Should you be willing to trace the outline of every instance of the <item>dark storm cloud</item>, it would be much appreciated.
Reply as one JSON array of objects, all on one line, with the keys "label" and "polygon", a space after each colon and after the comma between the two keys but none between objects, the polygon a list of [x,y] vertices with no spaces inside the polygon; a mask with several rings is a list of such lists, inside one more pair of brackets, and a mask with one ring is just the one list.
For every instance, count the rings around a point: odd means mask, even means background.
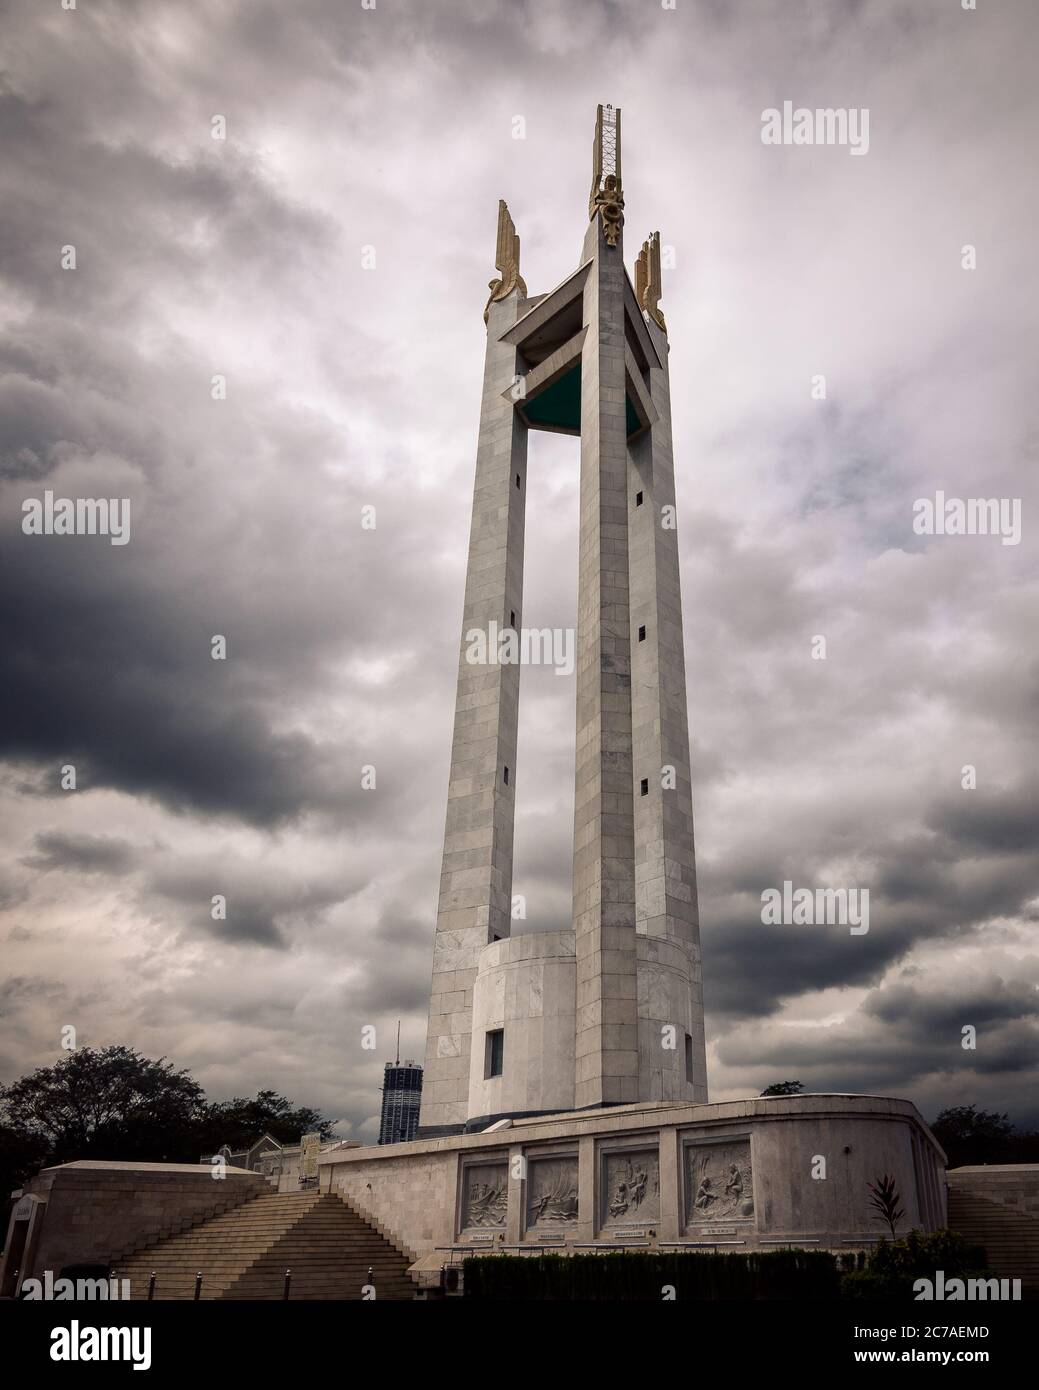
[{"label": "dark storm cloud", "polygon": [[[171,419],[158,434],[164,408],[114,437],[108,426],[140,414],[134,402],[162,385],[134,366],[126,400],[95,408],[92,432],[133,456],[135,472],[128,477],[110,465],[91,465],[90,495],[130,495],[135,517],[130,545],[115,548],[96,538],[11,536],[3,554],[2,619],[10,638],[2,653],[5,710],[0,741],[9,757],[48,761],[52,786],[60,762],[76,764],[82,786],[112,786],[159,799],[173,809],[235,814],[254,824],[272,824],[315,808],[351,824],[368,812],[359,786],[364,749],[343,755],[352,730],[337,731],[340,746],[332,750],[319,736],[276,731],[283,713],[321,678],[321,667],[353,646],[359,663],[368,651],[385,656],[384,631],[366,618],[366,565],[334,524],[344,500],[325,506],[316,466],[333,448],[327,432],[257,401],[239,415],[243,439],[264,431],[263,451],[277,450],[286,465],[269,492],[242,495],[240,512],[229,506],[220,478],[189,458],[191,489],[173,501],[135,476],[138,459],[161,463],[172,477],[186,462],[177,460]],[[403,659],[417,666],[430,633],[411,624],[398,627]],[[340,600],[328,605],[320,572],[339,560],[345,569]],[[416,554],[400,555],[383,591],[406,591]],[[45,460],[53,451],[35,436],[25,436],[9,453],[24,459]],[[195,406],[183,419],[182,434],[210,451]],[[212,662],[209,643],[216,632],[228,637],[229,661]],[[388,776],[383,789],[388,802],[404,780]],[[93,438],[62,446],[68,451],[99,447]],[[307,529],[317,530],[320,544],[306,550]],[[28,494],[8,493],[11,511]],[[299,577],[296,588],[281,581],[286,571]],[[391,773],[396,754],[390,751],[383,765]],[[280,552],[288,557],[281,572],[274,562]],[[182,542],[201,531],[194,549]]]},{"label": "dark storm cloud", "polygon": [[133,867],[136,858],[134,846],[115,837],[52,832],[35,835],[32,852],[22,860],[31,868],[43,871],[64,870],[103,874],[122,875]]},{"label": "dark storm cloud", "polygon": [[[4,184],[22,193],[9,209],[8,231],[0,248],[0,271],[19,287],[34,292],[38,312],[89,315],[141,313],[158,281],[191,299],[213,274],[215,266],[248,252],[248,275],[258,283],[281,268],[302,241],[317,250],[333,239],[336,230],[313,211],[285,203],[232,148],[222,159],[215,155],[216,141],[192,160],[145,149],[130,141],[111,145],[66,125],[67,115],[54,104],[31,104],[13,93],[0,94],[0,123],[8,134],[11,157],[5,164]],[[43,165],[61,182],[62,198],[58,207],[48,202],[49,189],[39,176]],[[76,247],[76,273],[54,274],[63,245]],[[51,237],[39,236],[45,226]]]},{"label": "dark storm cloud", "polygon": [[789,881],[796,887],[838,886],[824,867],[828,853],[840,854],[843,837],[830,826],[813,830],[811,856],[796,844],[783,862],[769,846],[758,846],[751,861],[702,872],[701,916],[707,923],[704,949],[705,993],[710,1009],[741,1016],[769,1014],[784,1000],[801,993],[809,979],[814,988],[871,984],[908,954],[917,941],[959,937],[1000,916],[1029,916],[1039,888],[1039,819],[1030,789],[1020,786],[999,797],[960,792],[967,806],[947,799],[933,805],[926,817],[928,832],[888,838],[877,821],[860,848],[873,867],[861,869],[854,881],[870,891],[868,934],[855,936],[839,926],[766,925],[761,922],[761,892]]},{"label": "dark storm cloud", "polygon": [[58,1002],[67,997],[67,991],[61,982],[35,977],[13,976],[0,982],[0,1017],[9,1017],[15,1015],[27,1007],[42,1000]]},{"label": "dark storm cloud", "polygon": [[910,985],[892,985],[881,993],[868,997],[863,1006],[866,1012],[887,1023],[897,1023],[903,1036],[911,1034],[919,1038],[957,1031],[966,1024],[978,1027],[1023,1019],[1039,1022],[1039,997],[1033,984],[990,977],[970,984],[955,996],[937,996]]},{"label": "dark storm cloud", "polygon": [[[35,304],[24,343],[0,383],[7,405],[2,455],[6,474],[38,482],[73,457],[91,458],[95,495],[130,495],[139,519],[152,501],[142,477],[173,464],[177,454],[168,400],[155,412],[140,407],[177,383],[178,372],[152,370],[109,325],[144,312],[154,286],[195,296],[216,267],[248,246],[250,271],[261,277],[291,258],[300,242],[319,247],[328,230],[315,214],[285,206],[246,169],[174,167],[131,146],[112,150],[65,131],[51,106],[33,107],[11,96],[0,99],[0,118],[12,131],[16,158],[7,175],[11,186],[32,191],[9,202],[13,220],[0,268]],[[260,824],[294,815],[321,790],[320,750],[303,736],[275,736],[256,688],[213,707],[214,666],[206,650],[216,617],[229,617],[226,591],[200,591],[190,552],[157,583],[154,550],[135,561],[132,548],[101,550],[89,540],[16,536],[4,549],[3,623],[10,637],[3,650],[3,745],[10,757],[75,761],[87,785],[112,785],[212,814],[230,810]],[[40,236],[44,183],[37,172],[48,165],[62,187],[62,215],[74,230],[80,262],[75,273],[56,273],[56,244]],[[177,233],[202,215],[213,232],[206,246],[187,253]],[[51,316],[59,314],[100,327],[89,348]],[[129,479],[97,459],[101,452],[131,463]],[[189,504],[174,521],[180,531],[188,523]],[[204,482],[194,503],[210,502]],[[19,494],[8,493],[8,508],[15,511]],[[199,370],[196,397],[209,378]]]},{"label": "dark storm cloud", "polygon": [[[982,854],[994,852],[1011,856],[1028,856],[1034,868],[1039,857],[1039,791],[1034,784],[1022,784],[1003,788],[998,792],[979,790],[970,797],[947,800],[931,809],[927,816],[928,828],[946,836],[958,852]],[[1032,880],[1033,888],[1039,885],[1039,873]]]},{"label": "dark storm cloud", "polygon": [[[188,930],[196,935],[213,937],[237,945],[251,943],[280,950],[286,949],[293,935],[305,932],[331,908],[347,900],[361,883],[291,879],[265,866],[225,856],[201,861],[165,860],[150,877],[146,890],[154,898],[183,906]],[[226,917],[213,918],[213,896],[223,897]]]},{"label": "dark storm cloud", "polygon": [[[62,442],[71,437],[76,428],[62,401],[42,382],[18,375],[8,369],[0,382],[0,477],[34,482],[43,479],[55,465],[55,452]],[[0,351],[0,360],[6,358],[5,367],[10,368],[10,355]]]},{"label": "dark storm cloud", "polygon": [[[188,650],[187,614],[172,614],[165,595],[121,587],[116,570],[119,552],[114,547],[99,564],[90,538],[18,537],[0,560],[0,618],[9,637],[3,651],[4,681],[0,743],[8,757],[50,762],[55,793],[61,764],[76,766],[78,790],[109,785],[161,800],[174,809],[216,814],[231,811],[264,825],[292,816],[319,793],[323,777],[319,752],[304,736],[273,736],[259,699],[247,695],[230,703],[212,695],[228,666],[211,661],[204,617],[195,620],[194,652]],[[54,550],[65,540],[61,565],[54,563]]]},{"label": "dark storm cloud", "polygon": [[[236,815],[253,824],[272,825],[315,807],[349,824],[367,812],[358,785],[364,750],[346,758],[311,735],[273,729],[298,686],[313,685],[315,661],[353,639],[360,659],[377,634],[365,634],[360,557],[352,561],[356,581],[336,608],[276,580],[273,564],[293,509],[283,494],[305,497],[324,463],[343,448],[324,422],[270,407],[263,385],[232,374],[228,407],[219,415],[207,395],[213,361],[191,361],[187,346],[167,332],[162,361],[135,348],[125,326],[150,321],[169,300],[194,307],[222,283],[247,296],[280,281],[289,300],[298,291],[301,259],[327,258],[342,230],[315,209],[284,198],[237,148],[204,139],[193,158],[143,148],[137,140],[158,112],[141,67],[120,58],[119,29],[100,30],[96,6],[77,34],[101,60],[97,81],[120,68],[125,98],[139,97],[141,118],[130,138],[104,141],[89,123],[73,123],[58,93],[34,101],[9,92],[0,101],[0,118],[11,135],[9,223],[0,268],[34,303],[0,384],[8,405],[1,455],[6,475],[37,484],[71,461],[87,460],[94,495],[131,495],[138,541],[121,554],[69,539],[14,538],[5,555],[3,621],[12,638],[5,650],[3,744],[8,757],[76,763],[82,786],[109,786],[158,799],[174,810]],[[258,455],[272,455],[283,466],[278,485],[248,497],[244,513],[227,516],[226,471],[232,459],[240,476]],[[257,607],[256,539],[276,529],[282,538],[265,548],[278,597]],[[208,660],[208,638],[217,631],[229,634],[234,676]],[[271,39],[284,27],[312,41],[307,26],[283,26],[274,7],[251,34]],[[60,274],[56,248],[67,239],[77,244],[76,272]],[[124,6],[102,6],[128,39],[137,22]],[[180,541],[157,562],[156,536],[165,533]],[[249,566],[234,562],[244,545],[227,534],[245,528]],[[319,531],[335,521],[327,509],[307,519]],[[201,516],[211,535],[184,546]],[[15,513],[25,493],[11,492],[4,510]],[[287,547],[299,570],[298,540]]]},{"label": "dark storm cloud", "polygon": [[[1028,1094],[1028,1078],[1035,1065],[1035,1050],[1039,1036],[1034,1028],[1015,1035],[985,1038],[977,1054],[963,1051],[959,1032],[944,1040],[931,1040],[926,1046],[895,1036],[840,1034],[811,1030],[796,1040],[753,1038],[753,1046],[740,1048],[727,1041],[721,1055],[725,1064],[745,1067],[764,1086],[779,1079],[800,1079],[808,1091],[914,1095],[926,1118],[932,1118],[937,1107],[919,1097],[937,1081],[954,1082],[978,1102],[1007,1093],[1015,1081],[1024,1083],[1012,1108],[1015,1120],[1027,1127],[1035,1114],[1034,1093]],[[1000,1089],[994,1087],[994,1079],[999,1077]]]},{"label": "dark storm cloud", "polygon": [[398,898],[387,903],[378,919],[359,940],[354,973],[342,989],[342,1005],[345,1017],[369,1020],[379,1016],[397,1017],[424,1013],[428,1003],[430,961],[427,916],[418,914],[409,900]]},{"label": "dark storm cloud", "polygon": [[6,872],[0,872],[0,910],[11,907],[24,900],[26,893],[25,887],[17,882],[14,876]]},{"label": "dark storm cloud", "polygon": [[782,1001],[801,994],[807,987],[847,986],[871,983],[893,959],[898,959],[912,938],[906,933],[897,943],[877,930],[874,918],[868,936],[850,937],[847,927],[820,926],[764,926],[760,920],[760,902],[748,904],[745,916],[715,911],[713,902],[707,898],[707,913],[701,904],[701,916],[705,921],[703,959],[705,1004],[712,1014],[743,1018],[772,1014]]},{"label": "dark storm cloud", "polygon": [[[1034,1068],[1039,1042],[1039,1016],[1033,1006],[1028,1017],[992,1018],[980,1023],[970,1006],[978,1001],[966,999],[960,1004],[950,997],[941,1008],[925,1005],[922,1019],[909,1014],[884,1019],[882,1030],[871,1029],[867,1018],[842,1029],[807,1028],[795,1034],[730,1036],[721,1049],[722,1060],[729,1065],[753,1065],[759,1074],[783,1074],[803,1080],[809,1090],[897,1092],[898,1087],[919,1086],[930,1078],[944,1076],[967,1084],[977,1098],[987,1095],[986,1077],[1019,1077],[1026,1084]],[[964,1048],[962,1028],[969,1023],[977,1028],[976,1048]],[[903,1005],[926,1002],[901,996]],[[1028,1107],[1035,1112],[1034,1094]]]},{"label": "dark storm cloud", "polygon": [[417,934],[408,957],[372,951],[373,960],[364,962],[358,980],[344,991],[344,1004],[350,1008],[354,1017],[363,1018],[379,1013],[398,1014],[421,1013],[427,1008],[429,993],[429,951]]}]

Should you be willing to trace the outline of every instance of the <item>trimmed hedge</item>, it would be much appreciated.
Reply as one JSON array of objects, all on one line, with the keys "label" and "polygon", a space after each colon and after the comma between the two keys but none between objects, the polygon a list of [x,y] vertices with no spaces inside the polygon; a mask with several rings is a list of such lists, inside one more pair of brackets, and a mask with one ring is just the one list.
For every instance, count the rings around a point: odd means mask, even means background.
[{"label": "trimmed hedge", "polygon": [[930,1234],[913,1230],[892,1243],[883,1238],[874,1249],[837,1255],[827,1251],[791,1249],[747,1253],[618,1251],[599,1254],[487,1255],[468,1257],[462,1263],[465,1297],[488,1301],[662,1301],[666,1287],[673,1287],[675,1299],[686,1301],[821,1300],[853,1299],[912,1300],[914,1278],[933,1278],[939,1268],[949,1277],[990,1277],[984,1250],[944,1228]]},{"label": "trimmed hedge", "polygon": [[502,1255],[467,1257],[463,1262],[464,1296],[487,1301],[605,1300],[662,1301],[665,1286],[673,1286],[677,1300],[838,1300],[842,1270],[852,1270],[858,1262],[854,1256],[840,1258],[824,1251],[778,1250],[746,1253],[710,1252],[665,1253],[620,1251],[595,1254]]}]

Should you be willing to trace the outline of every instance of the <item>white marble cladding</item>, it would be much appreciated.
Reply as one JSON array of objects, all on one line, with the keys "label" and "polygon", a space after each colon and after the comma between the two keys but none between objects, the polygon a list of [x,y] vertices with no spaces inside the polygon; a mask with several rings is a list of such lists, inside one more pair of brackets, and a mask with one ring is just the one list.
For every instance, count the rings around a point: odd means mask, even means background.
[{"label": "white marble cladding", "polygon": [[[570,1110],[576,1103],[575,1046],[577,965],[573,930],[548,933],[527,933],[492,943],[481,950],[472,997],[473,1044],[469,1061],[468,1113],[471,1118]],[[706,1095],[702,1065],[703,1047],[699,947],[683,941],[641,936],[635,937],[639,1067],[649,1100],[689,1101]],[[486,1076],[486,1035],[500,1028],[504,1035],[503,1070],[499,1077]],[[687,1035],[693,1071],[687,1076]]]},{"label": "white marble cladding", "polygon": [[707,1101],[700,951],[699,943],[639,934],[636,938],[638,1027],[640,1089],[644,1100]]},{"label": "white marble cladding", "polygon": [[[473,991],[473,1045],[470,1058],[468,1111],[471,1118],[570,1109],[574,1103],[575,1011],[576,960],[574,931],[566,930],[550,933],[530,933],[497,941],[482,950]],[[501,1029],[504,1035],[502,1075],[487,1077],[486,1034]]]},{"label": "white marble cladding", "polygon": [[513,829],[520,670],[517,664],[478,665],[468,661],[466,631],[507,622],[510,611],[521,615],[527,429],[502,392],[513,383],[518,363],[517,349],[500,341],[500,334],[515,323],[523,301],[515,294],[490,306],[462,626],[459,642],[457,688],[439,900],[434,944],[420,1121],[424,1127],[462,1126],[466,1121],[472,1039],[472,994],[479,954],[489,941],[509,933],[512,890]]},{"label": "white marble cladding", "polygon": [[[519,1120],[492,1132],[443,1137],[390,1146],[333,1151],[319,1159],[322,1188],[337,1191],[419,1256],[491,1238],[502,1246],[543,1241],[568,1249],[602,1240],[611,1245],[630,1237],[653,1246],[670,1243],[750,1250],[805,1240],[820,1248],[846,1249],[876,1241],[883,1232],[870,1203],[869,1185],[885,1172],[893,1175],[906,1214],[898,1230],[944,1226],[944,1155],[910,1101],[869,1096],[807,1096],[761,1098],[719,1104],[649,1103]],[[695,1205],[702,1172],[721,1193],[716,1213]],[[576,1170],[577,1213],[571,1221],[571,1180]],[[611,1211],[619,1194],[629,1209]],[[551,1206],[560,1219],[546,1221]],[[540,1217],[536,1205],[547,1196]]]}]

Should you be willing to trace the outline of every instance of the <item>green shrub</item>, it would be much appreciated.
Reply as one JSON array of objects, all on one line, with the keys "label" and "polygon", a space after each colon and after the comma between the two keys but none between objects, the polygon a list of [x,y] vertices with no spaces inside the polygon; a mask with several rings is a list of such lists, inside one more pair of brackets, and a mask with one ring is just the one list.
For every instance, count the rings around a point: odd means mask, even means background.
[{"label": "green shrub", "polygon": [[920,1278],[934,1279],[936,1271],[943,1270],[947,1278],[983,1278],[992,1276],[987,1269],[985,1251],[945,1228],[932,1233],[915,1230],[893,1242],[882,1239],[869,1255],[864,1269],[843,1274],[840,1294],[844,1298],[897,1299],[913,1299],[913,1282]]},{"label": "green shrub", "polygon": [[622,1251],[598,1254],[482,1255],[463,1260],[464,1296],[487,1301],[661,1301],[666,1287],[672,1287],[680,1301],[717,1301],[791,1300],[796,1301],[913,1299],[913,1280],[923,1277],[932,1279],[940,1268],[948,1278],[989,1278],[984,1251],[946,1229],[928,1234],[914,1230],[896,1241],[881,1240],[873,1250],[838,1253],[792,1249],[743,1253]]}]

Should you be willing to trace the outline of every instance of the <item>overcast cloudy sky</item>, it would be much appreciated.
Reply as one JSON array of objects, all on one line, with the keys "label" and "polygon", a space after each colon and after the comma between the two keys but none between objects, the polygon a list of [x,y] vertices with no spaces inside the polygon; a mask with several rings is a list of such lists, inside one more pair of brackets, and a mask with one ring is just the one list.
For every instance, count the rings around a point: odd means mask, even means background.
[{"label": "overcast cloudy sky", "polygon": [[[510,202],[531,293],[545,292],[575,268],[585,228],[595,102],[623,107],[628,264],[651,229],[675,255],[663,283],[671,362],[712,1099],[755,1094],[771,1081],[909,1096],[925,1113],[969,1101],[1039,1124],[1039,890],[1036,246],[1037,10],[1031,0],[809,3],[805,0],[528,0],[161,0],[5,0],[3,10],[0,424],[1,1081],[57,1059],[64,1024],[85,1044],[127,1043],[191,1069],[214,1098],[271,1086],[342,1120],[341,1131],[370,1139],[398,1017],[404,1053],[421,1058],[446,792],[454,681],[498,197]],[[516,880],[534,930],[560,927],[568,916],[574,682],[532,669],[522,685]],[[577,440],[531,436],[525,621],[534,627],[572,624],[576,610]],[[784,881],[869,887],[870,933],[761,925],[760,894]],[[132,541],[22,534],[23,500],[56,495],[131,498]],[[869,149],[762,145],[762,110],[793,105],[870,109]],[[1022,499],[1022,538],[914,535],[913,500],[946,495]],[[363,1025],[377,1025],[379,1051],[361,1050]],[[211,660],[212,635],[227,637],[228,660]],[[376,766],[377,790],[361,790],[362,765]]]}]

